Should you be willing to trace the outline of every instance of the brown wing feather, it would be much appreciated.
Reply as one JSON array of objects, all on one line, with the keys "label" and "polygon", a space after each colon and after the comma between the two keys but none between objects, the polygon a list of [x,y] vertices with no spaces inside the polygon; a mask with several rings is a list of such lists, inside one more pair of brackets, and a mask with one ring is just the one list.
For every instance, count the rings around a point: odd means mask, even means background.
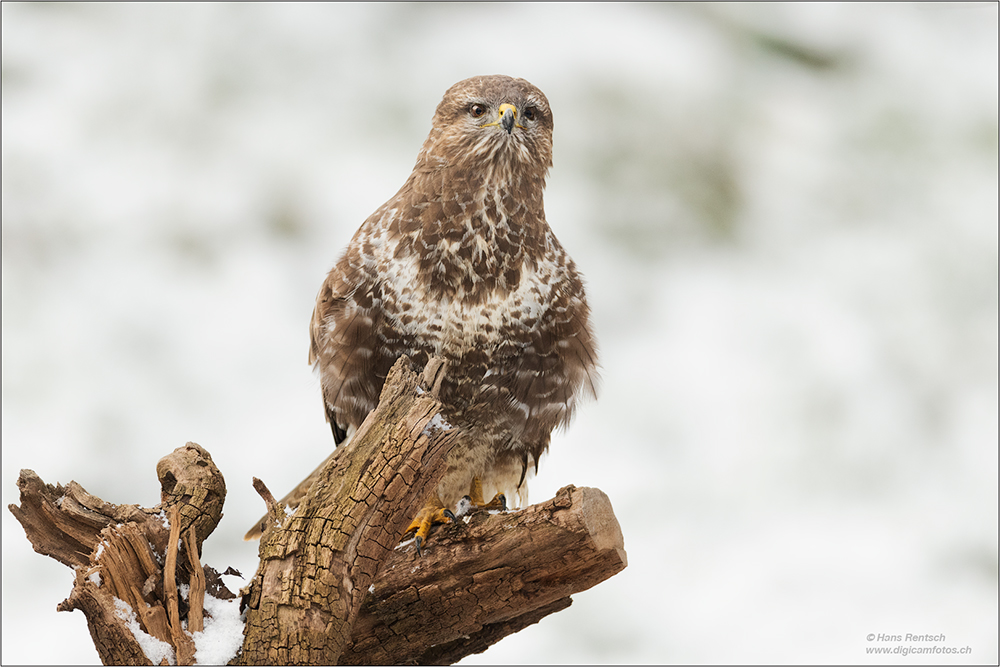
[{"label": "brown wing feather", "polygon": [[348,428],[359,426],[364,417],[376,406],[381,387],[392,360],[387,360],[387,353],[378,346],[378,333],[382,323],[382,314],[377,305],[377,283],[374,277],[352,268],[356,265],[353,244],[329,273],[318,295],[310,326],[310,362],[319,369],[325,411],[338,444],[343,441]]}]

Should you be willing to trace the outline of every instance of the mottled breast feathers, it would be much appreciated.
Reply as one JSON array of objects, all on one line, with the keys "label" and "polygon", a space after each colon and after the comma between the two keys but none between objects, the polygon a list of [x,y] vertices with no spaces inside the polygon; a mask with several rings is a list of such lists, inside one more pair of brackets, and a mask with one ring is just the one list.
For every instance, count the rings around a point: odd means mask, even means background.
[{"label": "mottled breast feathers", "polygon": [[387,372],[400,355],[406,354],[419,366],[435,355],[447,360],[448,372],[442,395],[449,422],[467,431],[470,441],[487,450],[479,459],[521,463],[521,473],[546,450],[553,428],[569,423],[579,394],[596,392],[596,351],[583,284],[574,264],[546,224],[542,192],[552,160],[552,115],[547,98],[527,81],[503,76],[482,76],[459,82],[446,92],[433,117],[432,128],[412,172],[398,192],[363,223],[321,287],[312,319],[310,361],[318,367],[326,412],[338,444],[376,406]]}]

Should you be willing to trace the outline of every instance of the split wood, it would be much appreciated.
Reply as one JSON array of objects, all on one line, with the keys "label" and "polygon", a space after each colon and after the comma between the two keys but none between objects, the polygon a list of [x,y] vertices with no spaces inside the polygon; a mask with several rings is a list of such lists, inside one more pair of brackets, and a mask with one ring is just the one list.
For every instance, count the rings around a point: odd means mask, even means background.
[{"label": "split wood", "polygon": [[[448,664],[485,649],[502,638],[570,605],[570,596],[598,584],[627,566],[622,536],[607,496],[598,489],[565,487],[552,499],[518,511],[474,514],[455,524],[438,527],[419,558],[412,542],[398,543],[408,522],[441,476],[453,432],[428,426],[441,407],[435,393],[443,366],[430,364],[423,377],[416,376],[405,357],[392,369],[378,406],[351,441],[327,461],[301,505],[288,517],[259,480],[254,483],[269,508],[256,575],[242,592],[246,618],[243,647],[232,664]],[[174,647],[178,665],[196,659],[189,634],[203,623],[203,596],[232,597],[213,568],[199,565],[200,546],[221,519],[226,486],[207,451],[191,442],[158,463],[162,503],[155,508],[108,504],[71,481],[66,487],[47,485],[30,470],[20,472],[21,506],[10,505],[36,550],[77,569],[74,589],[58,610],[83,610],[100,657],[107,664],[150,664],[116,607],[115,598],[131,605],[144,631]],[[178,581],[190,583],[187,603],[178,596]]]}]

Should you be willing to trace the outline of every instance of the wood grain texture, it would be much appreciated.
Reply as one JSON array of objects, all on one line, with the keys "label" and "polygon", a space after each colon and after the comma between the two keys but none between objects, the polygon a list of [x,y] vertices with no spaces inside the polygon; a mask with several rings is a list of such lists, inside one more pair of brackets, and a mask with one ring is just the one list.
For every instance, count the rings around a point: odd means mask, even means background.
[{"label": "wood grain texture", "polygon": [[343,664],[448,664],[470,654],[480,652],[505,636],[570,605],[569,596],[589,588],[621,571],[628,565],[622,535],[607,495],[597,489],[568,486],[561,489],[555,498],[516,512],[472,515],[467,523],[439,527],[421,557],[417,557],[412,542],[399,546],[388,560],[363,606],[350,644],[343,657]]},{"label": "wood grain texture", "polygon": [[[399,543],[407,524],[439,479],[457,430],[433,421],[441,406],[436,397],[445,367],[431,362],[419,378],[404,358],[392,370],[377,410],[362,425],[351,444],[336,450],[295,512],[286,515],[259,479],[254,485],[269,502],[260,549],[260,568],[243,592],[246,620],[243,648],[232,664],[450,664],[571,605],[570,596],[603,581],[627,566],[623,538],[607,496],[601,490],[566,486],[552,499],[518,511],[495,513],[479,511],[436,529],[419,557],[412,541]],[[28,469],[20,473],[21,504],[10,506],[36,550],[76,569],[75,586],[58,610],[82,609],[101,659],[107,664],[151,664],[122,617],[118,599],[129,603],[143,631],[173,646],[179,664],[196,658],[180,622],[197,625],[199,614],[177,595],[177,584],[190,583],[190,603],[200,604],[203,589],[219,598],[232,598],[212,568],[199,566],[198,551],[220,515],[226,487],[208,452],[191,442],[163,459],[158,469],[164,503],[154,508],[106,503],[76,484],[49,486]]]},{"label": "wood grain texture", "polygon": [[[206,588],[219,598],[233,598],[213,569],[200,567],[197,553],[202,543],[217,525],[225,497],[225,482],[207,451],[194,443],[188,443],[161,459],[157,466],[162,503],[154,508],[108,503],[90,494],[75,481],[66,486],[45,484],[32,470],[22,470],[18,482],[22,504],[9,506],[37,552],[47,555],[77,570],[71,595],[56,607],[58,611],[82,610],[101,660],[106,664],[151,664],[123,617],[122,601],[130,607],[143,632],[174,647],[177,664],[190,664],[194,657],[194,645],[181,623],[191,618],[190,602],[179,598],[177,583],[189,583],[197,594],[189,600],[201,606]],[[183,535],[184,548],[177,546]]]},{"label": "wood grain texture", "polygon": [[332,458],[294,513],[281,525],[265,525],[260,548],[261,563],[247,595],[247,619],[244,647],[239,660],[242,664],[336,664],[349,640],[361,603],[379,568],[399,540],[412,517],[443,474],[446,455],[457,433],[427,426],[442,407],[429,387],[420,387],[420,378],[409,369],[409,361],[405,356],[394,365],[386,381],[378,407],[365,420],[342,456]]}]

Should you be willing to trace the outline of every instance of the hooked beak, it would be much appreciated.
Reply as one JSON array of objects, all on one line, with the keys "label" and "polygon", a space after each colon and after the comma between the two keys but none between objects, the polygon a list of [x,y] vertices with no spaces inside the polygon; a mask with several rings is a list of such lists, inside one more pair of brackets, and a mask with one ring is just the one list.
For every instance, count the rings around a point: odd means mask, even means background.
[{"label": "hooked beak", "polygon": [[504,103],[499,108],[499,123],[502,127],[509,135],[512,131],[516,122],[517,109],[513,105]]}]

